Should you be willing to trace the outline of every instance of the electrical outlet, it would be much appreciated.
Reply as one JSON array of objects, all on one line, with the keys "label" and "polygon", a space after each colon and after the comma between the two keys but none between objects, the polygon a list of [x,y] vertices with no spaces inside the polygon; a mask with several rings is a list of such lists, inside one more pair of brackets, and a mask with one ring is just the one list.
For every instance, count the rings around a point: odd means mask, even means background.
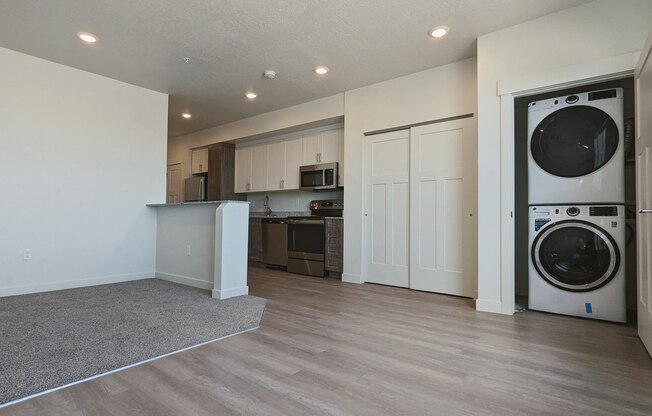
[{"label": "electrical outlet", "polygon": [[26,260],[32,260],[32,250],[30,249],[25,249],[23,253],[23,259]]},{"label": "electrical outlet", "polygon": [[186,255],[189,256],[191,255],[191,247],[192,246],[188,245],[186,247]]}]

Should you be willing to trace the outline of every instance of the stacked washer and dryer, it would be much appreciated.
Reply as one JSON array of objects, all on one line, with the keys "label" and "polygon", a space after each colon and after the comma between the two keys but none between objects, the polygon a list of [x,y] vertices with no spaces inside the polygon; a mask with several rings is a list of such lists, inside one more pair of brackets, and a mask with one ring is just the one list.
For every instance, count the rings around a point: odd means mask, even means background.
[{"label": "stacked washer and dryer", "polygon": [[616,88],[560,97],[533,102],[528,105],[528,155],[529,251],[528,300],[530,309],[555,313],[619,322],[626,322],[625,275],[625,170],[623,89]]}]

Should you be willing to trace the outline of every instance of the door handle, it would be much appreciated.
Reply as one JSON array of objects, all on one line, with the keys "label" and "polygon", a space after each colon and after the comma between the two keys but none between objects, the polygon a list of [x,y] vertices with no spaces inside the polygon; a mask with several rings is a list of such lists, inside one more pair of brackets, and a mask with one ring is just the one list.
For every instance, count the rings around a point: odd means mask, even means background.
[{"label": "door handle", "polygon": [[642,209],[638,212],[641,213],[652,213],[652,209]]}]

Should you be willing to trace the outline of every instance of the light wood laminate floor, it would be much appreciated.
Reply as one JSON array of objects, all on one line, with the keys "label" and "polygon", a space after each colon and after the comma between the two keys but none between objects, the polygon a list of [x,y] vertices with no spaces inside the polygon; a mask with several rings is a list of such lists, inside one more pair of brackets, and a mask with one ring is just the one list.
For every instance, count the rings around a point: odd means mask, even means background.
[{"label": "light wood laminate floor", "polygon": [[652,362],[641,345],[634,327],[531,312],[508,316],[475,312],[471,300],[374,285],[356,285],[262,269],[250,269],[250,294],[270,299],[259,329],[80,384],[0,410],[1,415],[313,415],[652,415]]}]

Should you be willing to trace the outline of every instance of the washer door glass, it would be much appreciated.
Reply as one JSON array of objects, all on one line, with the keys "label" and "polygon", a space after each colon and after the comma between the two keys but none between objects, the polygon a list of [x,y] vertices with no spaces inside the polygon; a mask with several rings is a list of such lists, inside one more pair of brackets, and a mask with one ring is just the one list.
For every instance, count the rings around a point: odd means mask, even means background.
[{"label": "washer door glass", "polygon": [[547,172],[556,176],[565,177],[576,177],[589,174],[599,169],[611,159],[617,150],[619,139],[618,128],[612,118],[603,111],[593,107],[585,106],[572,106],[553,112],[541,121],[532,134],[531,151],[532,156],[538,165]]},{"label": "washer door glass", "polygon": [[594,290],[608,283],[617,273],[620,262],[620,254],[612,237],[601,228],[593,224],[578,220],[569,220],[556,223],[544,229],[535,239],[532,249],[532,254],[535,266],[541,277],[554,286],[569,291],[585,291]]}]

